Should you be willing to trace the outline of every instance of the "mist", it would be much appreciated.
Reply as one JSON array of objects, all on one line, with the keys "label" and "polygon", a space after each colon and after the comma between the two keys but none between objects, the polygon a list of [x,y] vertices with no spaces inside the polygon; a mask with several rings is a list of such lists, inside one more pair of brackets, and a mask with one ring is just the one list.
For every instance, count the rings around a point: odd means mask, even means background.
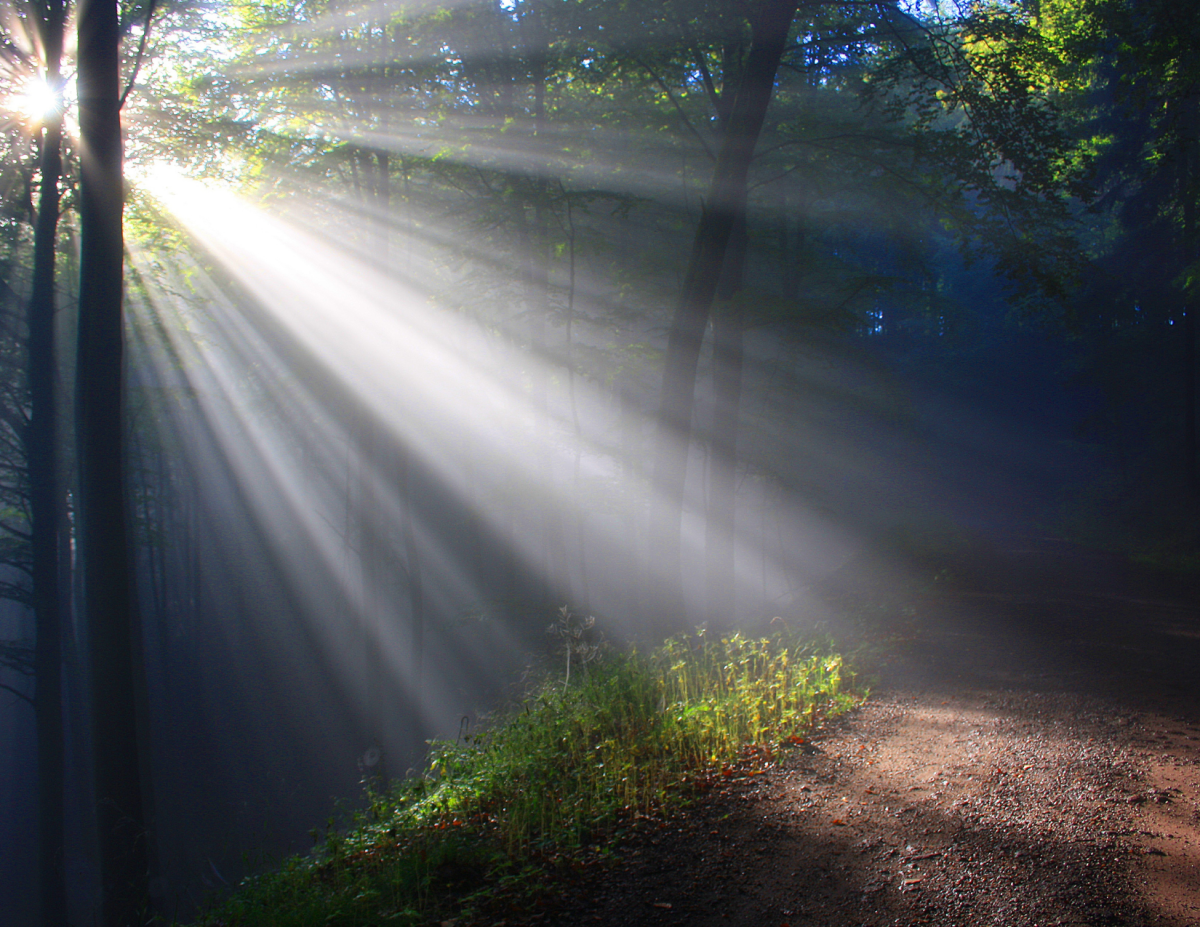
[{"label": "mist", "polygon": [[[138,692],[153,905],[165,918],[193,919],[207,901],[343,825],[371,789],[422,771],[430,740],[461,740],[563,659],[550,627],[563,614],[594,617],[593,638],[626,648],[693,631],[855,635],[865,619],[844,609],[846,583],[935,583],[919,553],[931,547],[1000,548],[1047,541],[1178,537],[1170,512],[1189,478],[1178,430],[1187,386],[1181,316],[1151,293],[1112,298],[1159,314],[1147,342],[1122,353],[1110,343],[1125,331],[1093,301],[1102,260],[1076,179],[1036,172],[1032,153],[973,108],[903,65],[917,39],[959,21],[890,4],[787,15],[755,132],[743,128],[749,56],[769,46],[766,25],[720,3],[677,35],[669,16],[520,3],[408,4],[172,7],[156,25],[125,119],[125,461],[141,680]],[[12,925],[36,923],[37,743],[27,657],[38,635],[28,600],[17,597],[0,608],[0,741],[2,896]],[[92,822],[88,617],[80,610],[75,543],[78,497],[63,463],[64,719],[67,745],[65,866],[70,923],[94,923],[101,881]],[[698,343],[679,420],[669,408],[671,364],[691,325]],[[58,329],[74,336],[70,289],[76,219],[64,216]],[[1057,171],[1072,137],[1031,122]],[[3,308],[17,327],[27,282],[13,274]],[[5,267],[28,260],[28,233],[13,231]],[[122,42],[128,70],[146,26],[129,27]],[[20,557],[3,565],[5,583],[25,588]],[[68,398],[75,373],[64,355],[57,390]],[[740,187],[722,175],[741,150]],[[663,460],[684,462],[675,485]],[[69,152],[82,144],[68,120]]]}]

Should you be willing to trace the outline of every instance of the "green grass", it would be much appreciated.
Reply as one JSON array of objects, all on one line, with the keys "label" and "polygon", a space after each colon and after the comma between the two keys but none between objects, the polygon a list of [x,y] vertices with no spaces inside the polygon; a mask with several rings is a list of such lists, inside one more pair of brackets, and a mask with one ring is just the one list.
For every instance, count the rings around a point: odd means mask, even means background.
[{"label": "green grass", "polygon": [[823,718],[857,705],[841,657],[788,638],[705,637],[671,639],[651,654],[609,652],[574,669],[566,686],[562,677],[544,679],[520,705],[493,718],[478,735],[459,743],[432,742],[427,773],[370,798],[347,832],[330,829],[313,854],[292,859],[274,871],[250,879],[202,921],[211,927],[364,927],[368,925],[425,923],[433,916],[465,914],[496,892],[532,888],[539,876],[539,860],[590,853],[620,827],[642,815],[668,810],[748,756],[767,757],[798,740]]}]

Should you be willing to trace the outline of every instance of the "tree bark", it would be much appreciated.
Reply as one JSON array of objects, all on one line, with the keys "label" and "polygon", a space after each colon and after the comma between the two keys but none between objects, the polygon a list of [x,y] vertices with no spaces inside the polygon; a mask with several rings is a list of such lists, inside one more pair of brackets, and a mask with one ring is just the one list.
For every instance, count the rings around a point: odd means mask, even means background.
[{"label": "tree bark", "polygon": [[116,0],[81,0],[78,16],[78,111],[81,145],[80,202],[80,274],[76,414],[80,491],[80,561],[83,572],[83,603],[90,645],[95,775],[104,927],[128,927],[148,920],[148,854],[140,761],[137,699],[140,645],[134,639],[135,623],[124,477],[122,239],[123,188],[118,58],[119,30]]},{"label": "tree bark", "polygon": [[[28,375],[31,412],[25,441],[30,490],[33,590],[36,631],[35,671],[36,683],[35,709],[38,747],[39,863],[40,914],[43,927],[63,927],[66,923],[64,851],[64,817],[65,753],[62,690],[62,616],[60,606],[60,586],[58,521],[60,492],[58,458],[56,383],[57,359],[55,306],[55,259],[58,222],[62,116],[60,110],[46,116],[41,141],[39,205],[35,229],[33,277],[29,309]],[[39,12],[48,86],[61,95],[60,63],[63,40],[64,10],[62,0],[49,0]]]},{"label": "tree bark", "polygon": [[659,620],[667,626],[679,626],[685,622],[680,571],[680,534],[697,362],[711,307],[733,227],[745,208],[748,170],[774,88],[775,77],[797,6],[797,0],[764,0],[753,18],[751,44],[714,169],[708,197],[694,238],[693,249],[669,333],[660,398],[654,469],[655,510],[651,549],[659,559],[658,570],[660,575]]}]

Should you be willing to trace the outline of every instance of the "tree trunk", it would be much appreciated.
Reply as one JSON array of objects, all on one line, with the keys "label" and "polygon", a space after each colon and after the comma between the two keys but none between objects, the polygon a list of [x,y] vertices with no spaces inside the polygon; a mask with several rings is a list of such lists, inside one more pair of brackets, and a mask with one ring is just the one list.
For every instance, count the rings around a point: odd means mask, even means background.
[{"label": "tree trunk", "polygon": [[83,572],[83,604],[91,648],[93,733],[104,927],[127,927],[147,921],[148,913],[148,855],[141,779],[136,676],[140,671],[134,637],[133,595],[123,472],[124,425],[122,415],[123,321],[122,315],[123,207],[122,150],[119,113],[118,18],[115,0],[81,0],[78,16],[78,109],[81,144],[80,205],[80,273],[76,416],[80,490],[80,561]]},{"label": "tree trunk", "polygon": [[[525,0],[519,10],[519,32],[522,53],[529,69],[531,93],[533,97],[531,158],[532,188],[528,207],[519,203],[520,239],[525,249],[525,281],[530,310],[531,397],[536,433],[534,438],[538,463],[535,476],[542,488],[537,500],[543,554],[538,607],[550,615],[570,597],[569,570],[567,564],[562,515],[556,497],[552,456],[547,450],[552,443],[552,426],[549,401],[551,352],[547,335],[547,323],[550,307],[550,288],[549,175],[546,157],[546,93],[549,40],[545,27],[541,5],[533,0]],[[527,207],[532,213],[532,224],[526,215]]]},{"label": "tree trunk", "polygon": [[424,724],[424,698],[423,675],[425,640],[425,614],[422,570],[419,544],[416,534],[415,494],[411,469],[411,456],[407,447],[401,446],[398,453],[398,470],[397,477],[404,507],[401,530],[405,553],[406,569],[410,606],[411,689],[417,700],[418,725]]},{"label": "tree trunk", "polygon": [[654,470],[655,512],[651,548],[659,559],[660,586],[659,621],[678,627],[685,619],[680,571],[680,532],[697,363],[708,317],[733,227],[745,210],[747,174],[774,87],[774,81],[798,0],[764,0],[753,19],[751,45],[715,166],[708,197],[699,222],[686,275],[669,333],[660,399]]},{"label": "tree trunk", "polygon": [[[1184,467],[1190,500],[1191,530],[1195,538],[1200,536],[1200,448],[1198,444],[1197,407],[1198,374],[1197,365],[1197,328],[1194,315],[1200,308],[1200,300],[1190,291],[1185,296],[1183,334],[1184,340]],[[1184,136],[1180,162],[1179,191],[1183,201],[1183,266],[1188,269],[1198,261],[1197,198],[1197,179],[1200,174],[1200,91],[1192,93],[1184,102],[1185,112],[1183,123]]]},{"label": "tree trunk", "polygon": [[[31,410],[25,445],[29,478],[32,531],[33,598],[36,626],[35,655],[39,809],[39,886],[42,927],[66,927],[64,848],[64,734],[62,688],[62,617],[60,604],[59,538],[58,529],[59,497],[56,382],[58,363],[55,330],[55,265],[61,167],[61,111],[46,116],[41,145],[39,206],[35,230],[33,278],[29,309],[28,375]],[[40,23],[48,86],[61,94],[60,62],[63,39],[63,0],[47,0]]]},{"label": "tree trunk", "polygon": [[740,401],[743,360],[743,334],[741,309],[733,300],[742,288],[747,241],[744,221],[739,221],[734,229],[726,256],[717,294],[721,302],[713,316],[713,405],[710,437],[709,470],[706,521],[706,571],[708,618],[711,623],[731,623],[736,613],[735,577],[735,473],[738,412]]},{"label": "tree trunk", "polygon": [[[378,752],[363,768],[364,775],[373,787],[385,792],[389,780],[387,746],[392,713],[386,654],[395,620],[393,597],[387,587],[394,570],[394,554],[384,501],[384,484],[392,461],[390,436],[385,433],[386,423],[380,421],[370,408],[360,401],[358,417],[359,490],[358,507],[360,580],[366,699],[365,715],[367,741]],[[368,240],[372,259],[385,274],[389,263],[389,245],[386,218],[389,202],[389,158],[385,152],[360,148],[359,157],[364,182],[363,199],[367,215]]]}]

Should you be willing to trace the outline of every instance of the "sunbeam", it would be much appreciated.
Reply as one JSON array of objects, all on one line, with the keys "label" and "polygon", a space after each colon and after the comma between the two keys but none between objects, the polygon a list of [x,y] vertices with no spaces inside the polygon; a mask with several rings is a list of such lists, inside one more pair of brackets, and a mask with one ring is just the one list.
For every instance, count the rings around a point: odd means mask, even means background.
[{"label": "sunbeam", "polygon": [[[1132,119],[1114,88],[1153,68],[1141,61],[1108,86],[1109,48],[1077,51],[1102,30],[1069,4],[869,2],[560,3],[555,0],[214,0],[198,5],[134,3],[65,29],[62,97],[35,76],[61,7],[56,0],[11,0],[0,21],[0,364],[0,598],[0,698],[42,713],[37,673],[62,664],[67,759],[29,755],[31,764],[67,763],[75,831],[58,857],[73,874],[72,922],[91,922],[115,881],[97,862],[83,780],[144,781],[148,839],[134,835],[142,908],[185,920],[202,910],[204,892],[263,868],[242,851],[306,852],[316,832],[315,883],[325,878],[348,820],[313,831],[339,800],[379,839],[353,861],[404,845],[381,811],[399,782],[423,803],[454,776],[458,758],[490,750],[489,716],[525,699],[553,719],[611,659],[613,691],[646,715],[553,735],[598,769],[617,734],[717,716],[717,694],[696,705],[623,681],[646,658],[683,666],[704,653],[715,694],[758,658],[811,660],[837,689],[847,647],[882,668],[920,632],[928,600],[948,588],[992,595],[970,572],[992,550],[1046,550],[1068,534],[1169,523],[1189,538],[1195,475],[1195,344],[1185,251],[1196,243],[1191,118],[1166,94],[1157,116]],[[797,747],[801,733],[759,728],[697,753],[661,793],[719,781],[741,758]],[[583,845],[649,818],[658,800],[640,798],[570,837]],[[94,591],[126,580],[134,595],[107,620]],[[355,922],[425,917],[410,898]],[[20,748],[52,739],[42,716],[13,735]],[[51,420],[60,432],[40,458],[27,442]],[[129,549],[131,566],[98,569],[104,553]],[[91,546],[99,522],[130,541]],[[32,553],[63,577],[39,586]],[[122,804],[98,785],[99,820]],[[419,894],[442,876],[422,858]],[[486,830],[498,822],[499,806],[474,815]],[[1187,71],[1165,49],[1163,75]],[[982,614],[963,605],[944,625]],[[462,825],[451,800],[441,827]],[[127,492],[126,513],[101,510]],[[953,632],[936,645],[953,661]]]}]

